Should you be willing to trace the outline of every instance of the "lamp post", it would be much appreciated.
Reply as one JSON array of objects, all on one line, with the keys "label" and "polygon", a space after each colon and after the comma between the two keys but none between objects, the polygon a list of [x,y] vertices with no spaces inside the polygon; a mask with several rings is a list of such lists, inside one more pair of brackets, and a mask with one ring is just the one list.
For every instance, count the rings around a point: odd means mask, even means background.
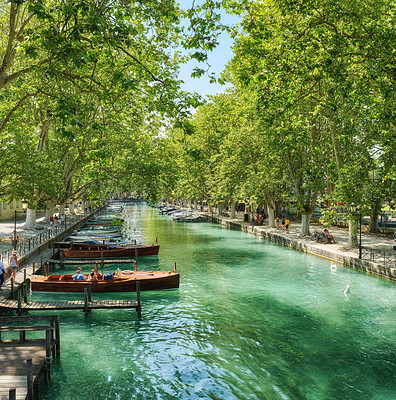
[{"label": "lamp post", "polygon": [[[359,259],[363,258],[362,257],[362,239],[361,235],[362,229],[362,216],[360,210],[359,213]],[[350,206],[350,209],[352,213],[356,215],[357,213],[357,207],[355,203],[353,201]]]},{"label": "lamp post", "polygon": [[19,211],[15,210],[14,213],[14,230],[12,240],[12,245],[14,250],[16,250],[16,247],[18,243],[17,233],[16,226],[17,215],[23,213],[25,214],[28,206],[28,202],[26,198],[23,198],[21,202],[22,204],[23,211]]}]

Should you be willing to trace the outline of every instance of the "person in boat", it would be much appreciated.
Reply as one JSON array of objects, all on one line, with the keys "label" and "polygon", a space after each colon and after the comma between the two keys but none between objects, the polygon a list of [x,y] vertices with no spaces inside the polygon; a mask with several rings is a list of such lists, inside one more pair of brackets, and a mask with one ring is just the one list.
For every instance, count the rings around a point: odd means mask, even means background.
[{"label": "person in boat", "polygon": [[83,276],[82,269],[83,268],[79,267],[76,272],[77,273],[72,276],[72,277],[74,281],[83,281],[87,279]]},{"label": "person in boat", "polygon": [[90,275],[89,273],[88,280],[91,281],[97,281],[98,279],[97,273],[96,273],[94,269],[92,269]]}]

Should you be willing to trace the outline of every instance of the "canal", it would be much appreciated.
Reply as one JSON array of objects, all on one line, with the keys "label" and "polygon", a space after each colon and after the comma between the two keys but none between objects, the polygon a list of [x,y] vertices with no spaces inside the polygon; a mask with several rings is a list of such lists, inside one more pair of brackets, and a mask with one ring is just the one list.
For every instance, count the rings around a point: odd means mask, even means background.
[{"label": "canal", "polygon": [[[178,224],[145,205],[129,206],[126,226],[128,238],[152,244],[157,236],[161,249],[158,257],[140,258],[140,269],[172,270],[176,261],[182,284],[178,290],[141,293],[143,310],[141,321],[133,310],[94,311],[87,318],[80,312],[61,312],[61,359],[54,363],[51,383],[41,389],[42,399],[245,399],[291,399],[317,400],[321,399],[394,400],[396,391],[396,296],[395,283],[340,266],[332,269],[329,261],[271,243],[238,231],[231,231],[210,223]],[[34,300],[80,299],[81,295],[32,294]],[[103,298],[123,299],[136,297],[135,293],[109,295],[93,295],[94,299]],[[350,294],[344,294],[346,285],[350,285]],[[115,266],[105,266],[105,270],[114,270]],[[65,268],[63,273],[70,273],[71,269]]]}]

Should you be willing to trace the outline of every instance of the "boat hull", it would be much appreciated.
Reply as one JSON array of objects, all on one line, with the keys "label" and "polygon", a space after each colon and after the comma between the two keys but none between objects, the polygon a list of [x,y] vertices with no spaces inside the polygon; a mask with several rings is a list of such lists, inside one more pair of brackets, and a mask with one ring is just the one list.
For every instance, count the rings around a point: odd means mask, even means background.
[{"label": "boat hull", "polygon": [[116,277],[111,280],[87,281],[74,281],[71,275],[51,275],[47,277],[39,276],[31,278],[31,291],[47,292],[78,293],[84,292],[84,289],[90,287],[92,293],[128,292],[136,292],[136,283],[139,282],[141,291],[173,289],[179,287],[179,281],[180,277],[178,273],[163,271],[152,271],[148,272],[142,271],[138,271],[127,275],[122,273],[120,278]]},{"label": "boat hull", "polygon": [[104,248],[100,246],[85,246],[73,245],[73,247],[64,251],[64,258],[92,258],[96,259],[101,258],[103,253],[103,258],[116,258],[135,257],[137,252],[138,257],[145,256],[158,255],[159,249],[159,245],[132,245],[127,247],[113,248]]}]

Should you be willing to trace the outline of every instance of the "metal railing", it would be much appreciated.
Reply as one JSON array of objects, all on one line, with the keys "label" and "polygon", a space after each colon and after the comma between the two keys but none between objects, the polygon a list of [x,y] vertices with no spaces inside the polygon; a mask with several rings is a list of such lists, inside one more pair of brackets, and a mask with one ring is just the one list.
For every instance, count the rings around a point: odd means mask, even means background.
[{"label": "metal railing", "polygon": [[[59,224],[49,227],[41,232],[17,244],[16,249],[18,253],[18,258],[23,257],[32,252],[42,244],[54,237],[58,235],[69,227],[75,224],[87,216],[83,214],[67,218],[67,225],[63,224]],[[3,262],[7,265],[14,249],[11,243],[9,249],[0,252]]]},{"label": "metal railing", "polygon": [[396,268],[396,252],[394,253],[376,249],[366,247],[362,247],[362,260],[366,260],[383,266],[386,268]]}]

